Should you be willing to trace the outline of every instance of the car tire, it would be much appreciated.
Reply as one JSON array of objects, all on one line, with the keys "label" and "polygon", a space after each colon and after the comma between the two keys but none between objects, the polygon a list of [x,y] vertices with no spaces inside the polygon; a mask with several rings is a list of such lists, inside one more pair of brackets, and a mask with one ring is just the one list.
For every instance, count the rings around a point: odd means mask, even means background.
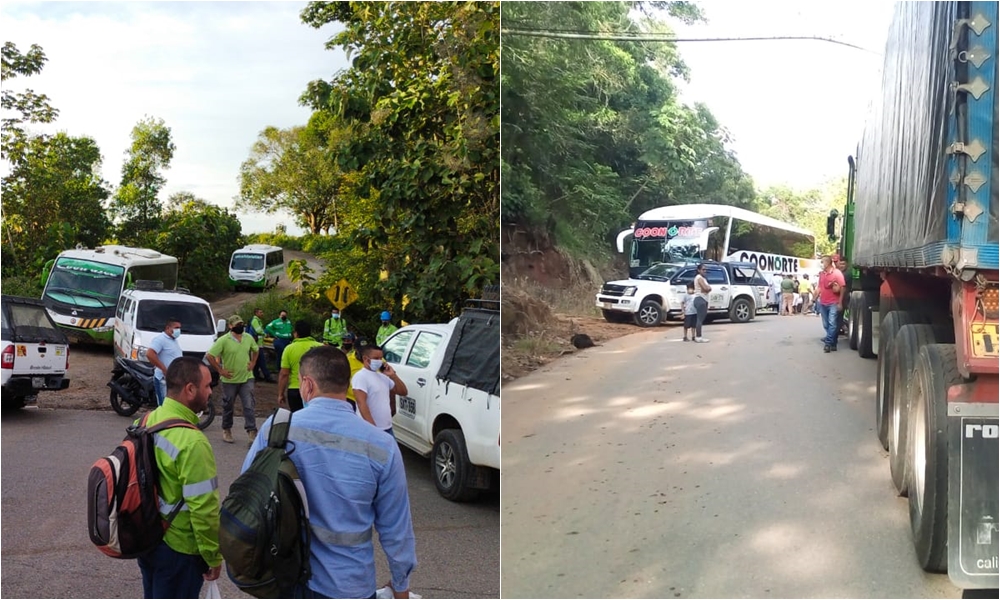
[{"label": "car tire", "polygon": [[916,363],[908,412],[909,422],[907,457],[909,472],[907,487],[912,538],[919,565],[925,570],[931,572],[946,572],[948,559],[947,542],[948,485],[947,393],[949,386],[964,382],[958,370],[955,346],[950,344],[929,344],[920,349]]},{"label": "car tire", "polygon": [[861,358],[871,359],[875,357],[874,349],[872,345],[873,341],[873,314],[870,306],[878,299],[873,292],[862,292],[862,296],[858,306],[858,319],[857,323],[858,329],[858,343],[857,352]]},{"label": "car tire", "polygon": [[431,466],[435,485],[440,495],[446,499],[456,502],[463,502],[472,500],[478,497],[480,490],[470,487],[469,482],[472,466],[469,460],[463,432],[459,429],[445,429],[436,434],[431,456]]},{"label": "car tire", "polygon": [[661,305],[654,300],[644,300],[640,305],[639,310],[635,313],[634,318],[636,325],[643,327],[654,327],[659,325],[663,319],[663,311]]},{"label": "car tire", "polygon": [[912,313],[904,311],[893,311],[886,314],[880,325],[879,348],[877,359],[876,389],[875,404],[876,432],[883,449],[889,450],[888,432],[889,428],[889,415],[894,379],[894,354],[893,349],[896,336],[901,327],[917,322],[917,316]]},{"label": "car tire", "polygon": [[753,319],[755,315],[754,303],[746,297],[741,297],[734,300],[729,311],[729,317],[732,322],[739,323],[746,323]]},{"label": "car tire", "polygon": [[849,349],[857,351],[858,347],[858,319],[859,309],[863,292],[857,291],[851,293],[849,300],[848,329]]},{"label": "car tire", "polygon": [[892,481],[900,496],[908,496],[908,469],[907,460],[909,399],[915,392],[913,385],[916,362],[921,348],[929,344],[941,343],[946,344],[954,342],[954,331],[945,326],[920,323],[902,326],[896,335],[890,351],[893,355],[891,376],[893,380],[891,395],[887,397],[888,443],[890,470]]}]

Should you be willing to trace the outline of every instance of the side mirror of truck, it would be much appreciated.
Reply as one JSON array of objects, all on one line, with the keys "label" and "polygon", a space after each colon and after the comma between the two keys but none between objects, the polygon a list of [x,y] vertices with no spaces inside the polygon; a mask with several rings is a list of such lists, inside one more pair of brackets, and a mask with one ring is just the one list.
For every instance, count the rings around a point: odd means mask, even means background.
[{"label": "side mirror of truck", "polygon": [[218,319],[216,327],[217,335],[223,335],[227,330],[227,323],[225,319]]},{"label": "side mirror of truck", "polygon": [[828,237],[830,241],[835,241],[838,237],[836,233],[836,222],[839,215],[837,209],[832,209],[827,219],[826,232]]}]

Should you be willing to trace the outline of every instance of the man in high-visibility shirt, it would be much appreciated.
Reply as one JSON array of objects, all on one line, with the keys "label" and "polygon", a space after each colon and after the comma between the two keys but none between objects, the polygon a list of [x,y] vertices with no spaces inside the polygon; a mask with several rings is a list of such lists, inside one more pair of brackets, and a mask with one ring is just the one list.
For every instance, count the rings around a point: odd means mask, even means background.
[{"label": "man in high-visibility shirt", "polygon": [[324,322],[323,343],[341,348],[344,335],[348,333],[346,321],[341,317],[339,309],[334,306],[331,311],[331,317]]},{"label": "man in high-visibility shirt", "polygon": [[300,385],[299,374],[299,364],[303,355],[313,347],[324,345],[311,337],[311,327],[308,321],[300,320],[295,323],[292,343],[287,346],[282,356],[282,362],[278,380],[278,402],[280,406],[286,406],[293,412],[302,409],[303,405],[299,389]]},{"label": "man in high-visibility shirt", "polygon": [[376,335],[376,345],[380,346],[398,329],[391,322],[391,315],[389,311],[384,311],[380,314],[381,324]]},{"label": "man in high-visibility shirt", "polygon": [[[184,504],[166,530],[161,544],[138,560],[145,598],[198,598],[203,582],[217,580],[221,572],[222,557],[219,548],[220,495],[218,489],[216,463],[211,444],[201,430],[175,426],[155,434],[155,458],[159,473],[160,513],[167,516],[180,502]],[[193,357],[179,357],[171,363],[166,373],[167,395],[163,404],[148,415],[147,425],[151,426],[170,419],[181,419],[195,425],[199,422],[196,413],[206,409],[211,391],[211,374],[207,366]]]}]

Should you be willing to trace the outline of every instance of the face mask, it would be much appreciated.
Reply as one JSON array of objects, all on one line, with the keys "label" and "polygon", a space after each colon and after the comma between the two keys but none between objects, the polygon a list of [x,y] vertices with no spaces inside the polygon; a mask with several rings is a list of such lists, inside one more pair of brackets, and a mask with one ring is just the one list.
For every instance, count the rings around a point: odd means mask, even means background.
[{"label": "face mask", "polygon": [[333,319],[340,319],[340,317],[339,313],[332,313],[332,315],[331,315]]},{"label": "face mask", "polygon": [[352,350],[353,346],[349,344],[344,344],[343,347],[344,352],[346,353],[350,353]]},{"label": "face mask", "polygon": [[281,319],[282,321],[286,321],[288,320],[287,316],[282,316]]},{"label": "face mask", "polygon": [[239,335],[243,333],[244,331],[244,324],[240,324],[233,327],[232,328],[232,332]]},{"label": "face mask", "polygon": [[379,371],[383,365],[383,361],[378,359],[372,359],[370,362],[370,367],[372,371]]},{"label": "face mask", "polygon": [[178,326],[178,328],[173,329],[171,336],[175,340],[179,338],[181,334],[181,330]]}]

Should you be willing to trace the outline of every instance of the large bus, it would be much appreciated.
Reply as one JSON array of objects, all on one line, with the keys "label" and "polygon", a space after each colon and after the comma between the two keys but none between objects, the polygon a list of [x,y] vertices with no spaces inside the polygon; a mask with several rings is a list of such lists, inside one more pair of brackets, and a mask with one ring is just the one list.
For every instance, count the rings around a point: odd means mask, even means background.
[{"label": "large bus", "polygon": [[44,285],[42,300],[53,319],[72,341],[112,345],[116,306],[123,290],[141,280],[162,281],[164,289],[174,289],[177,283],[178,263],[177,258],[148,249],[110,245],[89,249],[79,248],[62,252],[57,258],[47,263],[43,272]]},{"label": "large bus", "polygon": [[679,263],[703,259],[727,262],[753,262],[767,276],[783,273],[818,273],[819,265],[816,259],[814,234],[807,230],[747,210],[725,205],[703,204],[689,204],[654,208],[641,214],[631,229],[620,232],[617,238],[618,253],[624,253],[626,241],[631,238],[629,246],[629,277],[636,277],[652,265],[660,263]]},{"label": "large bus", "polygon": [[229,284],[234,288],[251,288],[266,289],[272,286],[277,285],[284,273],[284,260],[282,248],[263,244],[252,244],[239,249],[233,252],[229,268]]}]

